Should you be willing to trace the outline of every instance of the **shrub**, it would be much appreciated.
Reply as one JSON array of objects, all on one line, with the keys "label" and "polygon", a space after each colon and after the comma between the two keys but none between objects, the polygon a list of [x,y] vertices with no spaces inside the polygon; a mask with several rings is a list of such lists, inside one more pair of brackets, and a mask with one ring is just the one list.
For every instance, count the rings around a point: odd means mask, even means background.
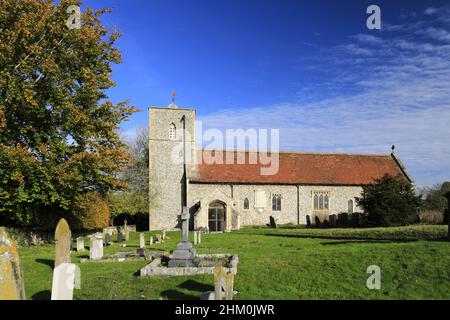
[{"label": "shrub", "polygon": [[93,193],[85,197],[82,202],[83,203],[78,210],[75,221],[73,223],[75,230],[90,230],[101,229],[109,226],[110,214],[109,209],[108,200],[95,193]]},{"label": "shrub", "polygon": [[421,223],[430,224],[442,224],[444,216],[442,212],[430,210],[426,210],[419,214],[420,221]]},{"label": "shrub", "polygon": [[402,178],[386,175],[382,178],[377,180],[373,184],[364,186],[361,196],[356,198],[357,203],[365,212],[365,219],[369,226],[391,226],[412,224],[419,221],[418,211],[422,204],[422,199],[416,195],[411,183]]}]

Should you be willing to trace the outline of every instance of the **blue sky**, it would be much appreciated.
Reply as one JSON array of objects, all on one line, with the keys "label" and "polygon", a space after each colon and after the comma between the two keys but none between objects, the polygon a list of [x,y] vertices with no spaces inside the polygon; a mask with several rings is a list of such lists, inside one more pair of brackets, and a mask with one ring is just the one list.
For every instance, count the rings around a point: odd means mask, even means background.
[{"label": "blue sky", "polygon": [[[363,153],[389,153],[392,143],[419,187],[450,179],[450,1],[309,1],[267,0],[149,1],[91,0],[84,2],[83,7],[110,7],[114,12],[102,18],[106,25],[118,28],[124,35],[117,43],[123,54],[123,64],[114,67],[113,77],[118,85],[108,92],[113,101],[128,100],[142,110],[121,126],[124,137],[132,137],[138,127],[147,126],[147,106],[170,104],[170,93],[176,89],[178,106],[197,108],[197,116],[206,128],[280,128],[280,149],[304,151]],[[382,30],[366,29],[366,7],[375,3],[381,8]]]}]

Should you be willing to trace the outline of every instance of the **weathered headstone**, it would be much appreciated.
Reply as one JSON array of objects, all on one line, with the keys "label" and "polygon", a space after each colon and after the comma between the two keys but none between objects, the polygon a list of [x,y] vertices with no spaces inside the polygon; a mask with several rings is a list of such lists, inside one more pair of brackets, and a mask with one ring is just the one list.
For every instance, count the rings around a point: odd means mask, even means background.
[{"label": "weathered headstone", "polygon": [[111,244],[111,237],[109,233],[106,233],[105,236],[105,246],[110,246]]},{"label": "weathered headstone", "polygon": [[117,242],[119,242],[119,243],[124,241],[124,239],[123,228],[121,227],[118,228]]},{"label": "weathered headstone", "polygon": [[144,233],[140,233],[139,238],[140,244],[140,248],[142,248],[140,249],[145,248],[145,237]]},{"label": "weathered headstone", "polygon": [[25,300],[24,280],[22,267],[19,255],[14,241],[7,236],[5,230],[0,227],[0,300]]},{"label": "weathered headstone", "polygon": [[234,278],[234,274],[230,272],[226,273],[224,268],[221,266],[216,266],[214,269],[214,276],[215,300],[222,300],[224,295],[226,300],[233,300],[234,290],[233,292]]},{"label": "weathered headstone", "polygon": [[51,296],[51,300],[73,300],[73,291],[75,286],[76,274],[76,265],[71,263],[60,263],[54,270]]},{"label": "weathered headstone", "polygon": [[193,233],[194,237],[194,242],[193,240],[195,246],[196,244],[197,246],[198,240],[198,231],[194,231]]},{"label": "weathered headstone", "polygon": [[93,235],[90,240],[90,244],[89,259],[94,260],[98,260],[102,259],[103,255],[103,240],[101,236],[99,235]]},{"label": "weathered headstone", "polygon": [[70,263],[71,261],[70,255],[71,251],[71,242],[72,244],[71,235],[71,231],[67,222],[63,217],[58,223],[55,232],[55,243],[56,241],[55,250],[55,267],[62,263]]},{"label": "weathered headstone", "polygon": [[76,242],[77,248],[77,252],[83,252],[85,248],[84,243],[84,237],[80,236],[81,237],[77,237]]},{"label": "weathered headstone", "polygon": [[128,227],[125,227],[124,230],[124,235],[125,241],[129,241],[129,231]]}]

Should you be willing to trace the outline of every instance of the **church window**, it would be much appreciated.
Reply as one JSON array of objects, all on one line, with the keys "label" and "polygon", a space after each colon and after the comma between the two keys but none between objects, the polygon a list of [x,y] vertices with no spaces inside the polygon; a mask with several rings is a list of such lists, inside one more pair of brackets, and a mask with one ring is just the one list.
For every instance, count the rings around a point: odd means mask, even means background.
[{"label": "church window", "polygon": [[313,210],[318,211],[328,211],[330,208],[330,192],[328,191],[314,191],[312,192],[313,200]]},{"label": "church window", "polygon": [[274,194],[272,197],[272,210],[275,211],[281,211],[281,195],[277,194]]},{"label": "church window", "polygon": [[169,127],[169,139],[171,140],[175,140],[176,138],[176,127],[174,123],[171,123]]},{"label": "church window", "polygon": [[248,198],[245,198],[244,203],[244,209],[248,210],[249,208],[249,202]]}]

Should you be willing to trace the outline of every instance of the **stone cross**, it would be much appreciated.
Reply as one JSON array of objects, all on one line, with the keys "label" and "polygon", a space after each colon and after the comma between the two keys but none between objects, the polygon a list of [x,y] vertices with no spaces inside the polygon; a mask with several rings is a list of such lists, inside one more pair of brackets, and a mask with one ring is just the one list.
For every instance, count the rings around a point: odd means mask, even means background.
[{"label": "stone cross", "polygon": [[216,266],[214,269],[214,280],[215,296],[215,300],[222,300],[223,296],[223,290],[225,293],[225,300],[233,300],[234,290],[233,292],[234,278],[234,274],[230,272],[226,273],[224,268],[221,266]]},{"label": "stone cross", "polygon": [[51,297],[51,300],[73,300],[73,292],[75,285],[77,269],[77,265],[70,263],[62,263],[54,269]]},{"label": "stone cross", "polygon": [[188,222],[189,224],[189,219],[190,215],[187,207],[185,206],[182,211],[181,217],[182,225],[182,242],[189,242],[189,227]]},{"label": "stone cross", "polygon": [[7,236],[3,228],[0,228],[0,300],[25,300],[24,280],[23,275],[23,271],[19,255],[14,241]]},{"label": "stone cross", "polygon": [[88,257],[92,260],[98,260],[102,259],[103,255],[103,241],[102,237],[98,235],[95,235],[91,237],[90,244],[90,253],[89,251],[90,257]]},{"label": "stone cross", "polygon": [[140,233],[139,238],[140,244],[140,248],[145,248],[145,237],[144,233]]},{"label": "stone cross", "polygon": [[81,236],[77,238],[76,241],[77,248],[77,252],[83,252],[85,248],[84,243],[84,237]]},{"label": "stone cross", "polygon": [[58,223],[55,232],[55,239],[56,243],[55,250],[55,267],[62,263],[70,263],[71,261],[70,255],[71,247],[71,231],[67,222],[63,217]]}]

